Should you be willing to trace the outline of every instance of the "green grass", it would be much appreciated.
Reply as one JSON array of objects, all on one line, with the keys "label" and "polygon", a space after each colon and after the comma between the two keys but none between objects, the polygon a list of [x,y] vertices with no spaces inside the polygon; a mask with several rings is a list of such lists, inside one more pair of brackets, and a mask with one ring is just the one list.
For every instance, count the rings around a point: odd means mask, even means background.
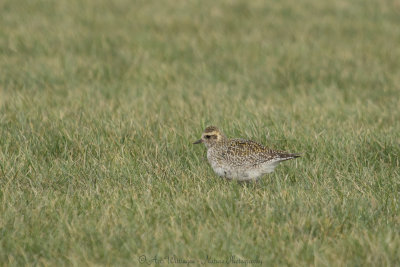
[{"label": "green grass", "polygon": [[[94,1],[6,0],[0,2],[0,265],[138,265],[140,256],[164,258],[168,256],[195,260],[198,265],[208,257],[219,260],[233,256],[245,260],[260,259],[264,265],[319,266],[400,266],[400,2],[396,0],[318,1],[173,0],[163,1]],[[192,146],[206,125],[217,125],[230,137],[251,138],[278,149],[304,153],[301,158],[283,164],[256,185],[243,185],[219,179],[208,166],[204,146]]]}]

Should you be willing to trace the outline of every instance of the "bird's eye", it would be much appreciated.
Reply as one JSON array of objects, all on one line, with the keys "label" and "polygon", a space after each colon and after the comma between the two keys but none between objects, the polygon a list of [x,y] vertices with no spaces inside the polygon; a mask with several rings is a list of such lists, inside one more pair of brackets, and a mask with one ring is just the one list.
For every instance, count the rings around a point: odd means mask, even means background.
[{"label": "bird's eye", "polygon": [[212,137],[209,135],[205,135],[206,140],[207,139],[210,139]]}]

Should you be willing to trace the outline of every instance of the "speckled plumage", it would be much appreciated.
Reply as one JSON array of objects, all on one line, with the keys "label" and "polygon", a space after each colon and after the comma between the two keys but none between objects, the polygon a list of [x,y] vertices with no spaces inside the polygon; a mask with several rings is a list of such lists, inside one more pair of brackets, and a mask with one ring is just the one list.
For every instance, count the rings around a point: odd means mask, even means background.
[{"label": "speckled plumage", "polygon": [[300,155],[270,149],[254,141],[242,139],[227,139],[217,127],[213,126],[209,126],[204,131],[201,139],[195,142],[195,144],[204,143],[207,149],[207,158],[214,171],[220,176],[228,179],[245,180],[255,180],[264,174],[272,172],[274,169],[280,162],[298,157]]}]

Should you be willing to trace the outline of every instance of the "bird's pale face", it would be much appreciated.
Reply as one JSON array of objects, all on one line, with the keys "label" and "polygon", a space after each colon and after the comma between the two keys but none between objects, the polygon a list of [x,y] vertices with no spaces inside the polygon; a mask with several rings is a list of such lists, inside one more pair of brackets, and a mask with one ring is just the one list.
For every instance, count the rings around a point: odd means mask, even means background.
[{"label": "bird's pale face", "polygon": [[224,137],[223,135],[217,128],[213,126],[210,126],[206,128],[202,135],[201,139],[200,139],[192,144],[197,144],[204,143],[207,148],[209,148],[222,141]]}]

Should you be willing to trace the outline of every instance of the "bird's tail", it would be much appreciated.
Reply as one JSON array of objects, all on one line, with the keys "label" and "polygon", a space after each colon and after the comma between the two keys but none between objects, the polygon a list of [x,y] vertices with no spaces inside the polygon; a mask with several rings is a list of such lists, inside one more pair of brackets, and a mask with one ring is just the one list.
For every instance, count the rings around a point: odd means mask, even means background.
[{"label": "bird's tail", "polygon": [[283,154],[279,154],[279,157],[280,161],[284,161],[300,157],[301,154],[297,153],[281,153]]}]

